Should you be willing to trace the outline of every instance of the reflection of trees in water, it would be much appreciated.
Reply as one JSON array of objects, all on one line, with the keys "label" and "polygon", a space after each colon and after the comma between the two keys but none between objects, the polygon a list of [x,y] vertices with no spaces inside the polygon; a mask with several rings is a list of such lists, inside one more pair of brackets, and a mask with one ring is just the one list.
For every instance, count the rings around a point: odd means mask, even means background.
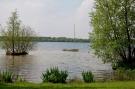
[{"label": "reflection of trees in water", "polygon": [[16,75],[18,75],[24,77],[26,79],[30,77],[30,74],[33,69],[33,63],[34,65],[32,58],[33,60],[32,56],[3,56],[5,57],[1,57],[1,59],[2,63],[0,65],[2,70],[7,70],[12,72]]}]

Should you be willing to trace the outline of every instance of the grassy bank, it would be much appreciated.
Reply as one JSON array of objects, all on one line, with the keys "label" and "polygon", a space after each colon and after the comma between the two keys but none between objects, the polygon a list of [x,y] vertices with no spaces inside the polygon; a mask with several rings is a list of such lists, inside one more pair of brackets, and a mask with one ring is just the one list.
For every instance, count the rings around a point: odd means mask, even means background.
[{"label": "grassy bank", "polygon": [[64,84],[48,84],[50,83],[40,84],[26,83],[22,83],[6,84],[0,84],[0,89],[135,89],[135,81],[128,81],[130,82],[124,81],[126,82],[114,82],[98,83],[94,83],[88,84],[84,83],[80,83]]}]

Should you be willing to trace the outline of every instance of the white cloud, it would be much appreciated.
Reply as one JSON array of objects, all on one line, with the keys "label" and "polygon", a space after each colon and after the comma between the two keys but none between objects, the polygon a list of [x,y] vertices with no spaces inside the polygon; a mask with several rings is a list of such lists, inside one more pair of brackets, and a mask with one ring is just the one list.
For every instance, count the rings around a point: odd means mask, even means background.
[{"label": "white cloud", "polygon": [[[80,6],[71,8],[67,11],[66,10],[68,9],[63,6],[64,7],[58,7],[57,4],[59,0],[0,0],[0,24],[6,25],[4,24],[8,19],[8,17],[12,14],[10,13],[16,9],[17,9],[19,14],[20,18],[25,25],[29,25],[36,31],[38,35],[47,36],[60,36],[73,37],[73,25],[76,24],[77,36],[77,37],[82,38],[87,38],[88,36],[88,32],[90,31],[89,22],[89,17],[88,13],[89,13],[91,9],[93,4],[93,0],[82,0],[82,4],[81,2]],[[64,2],[63,4],[65,4]],[[66,6],[68,6],[67,4]],[[69,6],[70,8],[70,5]]]},{"label": "white cloud", "polygon": [[90,19],[89,15],[90,17],[89,13],[92,11],[94,3],[94,0],[84,0],[77,12],[76,18],[76,22],[78,25],[77,24],[78,30],[78,36],[83,37],[85,34],[85,37],[88,37],[88,33],[91,31],[90,22],[89,24],[90,20]]}]

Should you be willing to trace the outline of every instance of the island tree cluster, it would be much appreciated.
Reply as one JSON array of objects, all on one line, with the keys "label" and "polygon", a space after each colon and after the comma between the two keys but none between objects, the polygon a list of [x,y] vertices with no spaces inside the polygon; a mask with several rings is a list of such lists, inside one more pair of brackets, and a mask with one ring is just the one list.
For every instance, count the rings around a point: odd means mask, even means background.
[{"label": "island tree cluster", "polygon": [[11,17],[9,17],[9,21],[7,22],[7,26],[4,28],[3,28],[1,33],[3,37],[2,46],[6,51],[6,54],[9,55],[24,55],[28,54],[28,50],[29,51],[33,48],[34,44],[32,41],[32,37],[34,36],[34,32],[32,31],[31,27],[22,25],[21,21],[18,18],[17,11],[16,11],[14,12],[13,12]]},{"label": "island tree cluster", "polygon": [[91,21],[93,28],[93,32],[91,33],[92,41],[92,46],[95,50],[95,52],[98,56],[102,58],[104,62],[112,62],[113,67],[120,67],[131,68],[135,68],[135,0],[95,0],[95,9],[91,14],[92,19]]}]

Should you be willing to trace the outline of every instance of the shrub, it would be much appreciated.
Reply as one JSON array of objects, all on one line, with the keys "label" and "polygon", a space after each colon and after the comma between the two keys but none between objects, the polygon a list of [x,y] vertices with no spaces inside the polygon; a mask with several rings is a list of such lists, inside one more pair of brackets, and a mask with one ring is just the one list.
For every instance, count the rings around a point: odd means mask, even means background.
[{"label": "shrub", "polygon": [[19,20],[17,11],[16,11],[12,12],[12,14],[10,18],[9,16],[9,21],[7,23],[6,28],[3,28],[1,32],[1,36],[3,37],[2,40],[2,48],[5,49],[6,53],[6,55],[27,55],[29,51],[33,49],[34,45],[33,38],[31,37],[35,37],[35,35],[34,31],[32,31],[31,27],[23,25],[20,20]]},{"label": "shrub", "polygon": [[94,82],[94,76],[91,71],[88,71],[84,72],[83,70],[82,75],[84,82],[89,83]]},{"label": "shrub", "polygon": [[67,82],[70,83],[83,83],[82,79],[79,78],[81,77],[75,76],[73,77],[68,79]]},{"label": "shrub", "polygon": [[1,72],[0,73],[0,80],[1,82],[12,83],[13,81],[13,76],[14,76],[13,72],[5,71]]},{"label": "shrub", "polygon": [[135,80],[135,70],[127,69],[129,70],[122,68],[117,69],[115,72],[114,70],[114,74],[113,77],[114,75],[114,80],[122,80],[120,81],[127,80]]},{"label": "shrub", "polygon": [[65,83],[68,76],[68,72],[66,71],[59,70],[58,67],[54,67],[54,68],[47,69],[44,73],[43,72],[41,77],[43,82],[47,82],[58,83]]}]

